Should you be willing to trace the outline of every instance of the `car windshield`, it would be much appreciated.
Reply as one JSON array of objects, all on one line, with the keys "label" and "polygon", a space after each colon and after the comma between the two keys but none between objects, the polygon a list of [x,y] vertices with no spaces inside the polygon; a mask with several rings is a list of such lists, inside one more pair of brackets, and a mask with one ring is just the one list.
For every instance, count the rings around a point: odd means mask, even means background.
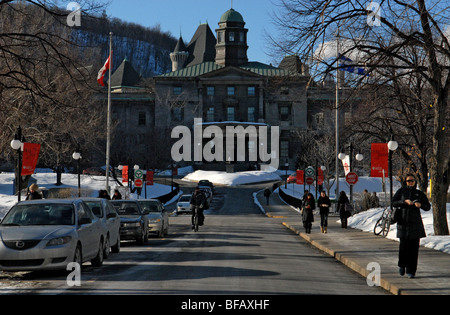
[{"label": "car windshield", "polygon": [[150,201],[141,201],[139,202],[143,210],[144,211],[155,212],[159,212],[158,205],[159,204],[155,201],[156,202]]},{"label": "car windshield", "polygon": [[41,225],[75,225],[73,205],[61,204],[21,204],[13,207],[8,213],[2,221],[0,225],[7,226],[18,226]]},{"label": "car windshield", "polygon": [[119,215],[140,215],[141,213],[139,206],[137,204],[129,202],[113,202],[113,206],[118,210]]},{"label": "car windshield", "polygon": [[100,218],[104,216],[103,215],[100,201],[86,201],[85,203],[87,204],[94,214],[95,215]]},{"label": "car windshield", "polygon": [[192,197],[188,196],[181,196],[179,200],[179,202],[186,202],[190,201],[190,198]]}]

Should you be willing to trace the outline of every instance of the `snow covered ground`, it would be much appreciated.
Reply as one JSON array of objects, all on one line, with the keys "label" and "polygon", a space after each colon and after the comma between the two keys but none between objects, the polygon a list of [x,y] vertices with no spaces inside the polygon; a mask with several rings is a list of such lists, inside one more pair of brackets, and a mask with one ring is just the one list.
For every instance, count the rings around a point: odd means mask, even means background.
[{"label": "snow covered ground", "polygon": [[[183,180],[190,181],[197,181],[201,179],[208,179],[215,184],[233,186],[245,184],[261,182],[276,181],[281,179],[280,175],[284,175],[285,171],[272,172],[260,171],[237,172],[233,173],[206,171],[199,171],[193,172],[190,167],[178,169],[179,174],[184,176]],[[421,245],[445,252],[450,254],[450,236],[434,236],[433,227],[432,210],[426,212],[422,211],[422,216],[426,232],[428,236],[421,240]],[[3,218],[6,213],[17,201],[17,196],[13,196],[13,185],[14,173],[0,173],[0,218]],[[349,218],[349,226],[366,232],[373,233],[373,228],[376,222],[382,213],[383,208],[376,208],[356,214]],[[354,187],[354,195],[361,194],[365,188],[370,192],[376,192],[382,202],[384,195],[381,188],[381,179],[377,178],[364,177],[360,177],[358,182]],[[81,175],[81,189],[91,189],[91,196],[97,196],[99,190],[105,188],[105,179],[101,176],[87,176]],[[37,180],[38,185],[47,189],[56,188],[56,174],[51,172],[46,172],[42,170],[32,176]],[[150,198],[166,194],[171,191],[170,185],[155,184],[151,186],[147,186],[147,197]],[[62,181],[63,185],[57,187],[77,189],[77,175],[73,174],[62,174]],[[286,190],[283,185],[279,188],[282,189],[287,193],[299,198],[303,197],[304,185],[289,184]],[[349,185],[342,178],[340,184],[340,189],[345,191],[349,195]],[[396,225],[392,225],[389,233],[387,237],[396,240]],[[447,219],[450,219],[450,202],[447,205]],[[400,183],[394,182],[394,192],[400,187]],[[313,191],[314,187],[305,187]],[[137,198],[136,194],[131,196],[131,198]],[[331,197],[334,198],[334,193],[331,193]],[[389,190],[389,184],[387,184],[387,190]],[[256,204],[258,200],[254,197]],[[114,186],[114,181],[110,183]],[[333,186],[330,191],[334,190]]]}]

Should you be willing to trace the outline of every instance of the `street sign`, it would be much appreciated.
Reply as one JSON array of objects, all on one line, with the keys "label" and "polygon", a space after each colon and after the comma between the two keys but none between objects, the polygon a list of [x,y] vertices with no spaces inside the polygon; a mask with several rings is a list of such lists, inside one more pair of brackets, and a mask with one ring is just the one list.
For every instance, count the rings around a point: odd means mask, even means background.
[{"label": "street sign", "polygon": [[136,169],[138,170],[135,170],[134,174],[134,178],[137,179],[142,179],[143,177],[143,171],[140,169]]},{"label": "street sign", "polygon": [[306,183],[307,185],[311,185],[314,184],[314,177],[307,177],[306,179]]},{"label": "street sign", "polygon": [[143,186],[143,180],[141,179],[135,179],[134,184],[135,182],[135,187],[136,187],[138,188]]},{"label": "street sign", "polygon": [[310,166],[306,168],[305,171],[305,176],[308,177],[314,177],[315,175],[315,171],[313,167],[311,166]]},{"label": "street sign", "polygon": [[351,185],[355,185],[358,181],[358,175],[354,172],[349,172],[346,176],[346,182]]}]

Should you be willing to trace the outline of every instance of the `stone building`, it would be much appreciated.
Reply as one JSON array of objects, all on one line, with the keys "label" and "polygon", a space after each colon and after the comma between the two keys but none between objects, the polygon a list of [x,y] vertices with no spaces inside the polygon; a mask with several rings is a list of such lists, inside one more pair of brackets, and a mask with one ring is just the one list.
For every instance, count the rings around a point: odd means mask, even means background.
[{"label": "stone building", "polygon": [[[286,56],[278,67],[255,61],[249,61],[247,55],[247,29],[242,15],[231,8],[221,16],[214,36],[208,24],[201,24],[187,46],[181,37],[170,56],[172,63],[172,71],[152,78],[151,88],[140,88],[138,76],[126,60],[113,75],[113,117],[118,126],[112,152],[119,160],[132,159],[124,156],[124,152],[133,152],[134,159],[132,163],[152,164],[148,156],[154,154],[156,150],[167,150],[166,155],[160,155],[170,164],[170,145],[177,139],[170,140],[170,131],[177,126],[185,126],[194,133],[196,123],[201,119],[202,130],[212,125],[217,126],[227,135],[227,127],[242,126],[246,128],[253,126],[259,131],[261,126],[266,126],[269,133],[276,126],[279,131],[279,149],[278,154],[281,167],[288,162],[291,168],[295,168],[297,141],[295,135],[296,129],[318,128],[331,119],[330,105],[334,100],[334,85],[324,86],[312,81],[306,65],[296,56]],[[234,163],[237,169],[244,169],[255,163],[266,162],[259,156],[256,162],[251,154],[261,146],[260,134],[255,138],[245,135],[245,156],[238,156],[235,149],[233,155],[224,150],[222,161],[196,161],[198,166],[220,169],[225,169],[227,163]],[[149,134],[156,134],[164,135],[166,147],[153,148],[147,143]],[[214,138],[209,137],[196,144],[203,147]],[[195,140],[190,148],[195,151]]]}]

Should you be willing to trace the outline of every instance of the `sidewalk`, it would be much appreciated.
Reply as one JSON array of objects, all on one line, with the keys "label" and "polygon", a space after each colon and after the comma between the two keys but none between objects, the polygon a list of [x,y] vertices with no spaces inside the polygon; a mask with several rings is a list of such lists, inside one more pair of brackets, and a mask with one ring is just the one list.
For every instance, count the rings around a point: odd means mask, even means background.
[{"label": "sidewalk", "polygon": [[256,195],[259,202],[264,209],[267,216],[276,220],[322,251],[332,256],[345,265],[365,277],[374,272],[376,267],[368,266],[372,262],[380,265],[380,286],[389,292],[396,295],[450,295],[450,255],[436,250],[420,247],[418,269],[415,278],[411,279],[398,275],[398,242],[369,233],[350,228],[342,229],[336,221],[340,218],[332,213],[328,219],[328,234],[320,233],[320,217],[316,214],[311,234],[305,234],[300,214],[280,199],[278,193],[273,193],[270,198],[270,205],[266,206],[266,199],[261,192]]}]

